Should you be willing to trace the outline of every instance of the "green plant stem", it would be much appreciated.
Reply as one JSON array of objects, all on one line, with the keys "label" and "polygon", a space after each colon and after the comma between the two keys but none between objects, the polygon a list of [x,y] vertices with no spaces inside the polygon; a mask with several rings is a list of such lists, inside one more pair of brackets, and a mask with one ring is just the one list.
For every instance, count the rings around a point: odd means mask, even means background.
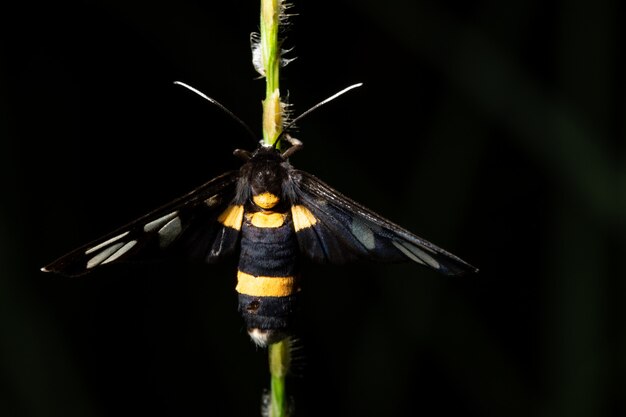
[{"label": "green plant stem", "polygon": [[[283,106],[280,99],[279,75],[281,60],[281,49],[278,35],[282,9],[282,0],[261,0],[261,20],[260,24],[261,46],[261,56],[266,82],[266,95],[263,101],[263,141],[265,145],[273,145],[282,131],[283,113]],[[269,346],[268,351],[271,382],[269,417],[287,417],[287,412],[285,389],[285,378],[289,368],[290,360],[290,343],[289,338]],[[280,142],[275,145],[280,150]]]},{"label": "green plant stem", "polygon": [[288,414],[286,397],[285,392],[285,379],[288,372],[290,361],[290,339],[285,339],[277,343],[270,345],[268,349],[269,353],[269,364],[271,376],[271,385],[269,417],[286,417]]},{"label": "green plant stem", "polygon": [[262,62],[265,73],[266,83],[266,96],[263,102],[263,140],[266,145],[272,145],[282,130],[282,106],[280,100],[279,77],[281,53],[278,35],[282,5],[282,0],[261,0],[261,20],[260,29]]}]

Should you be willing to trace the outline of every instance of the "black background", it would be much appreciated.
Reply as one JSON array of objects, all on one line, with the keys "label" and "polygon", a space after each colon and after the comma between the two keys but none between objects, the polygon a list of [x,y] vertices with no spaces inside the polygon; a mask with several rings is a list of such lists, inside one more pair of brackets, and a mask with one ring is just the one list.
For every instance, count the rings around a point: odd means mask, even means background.
[{"label": "black background", "polygon": [[[617,416],[626,414],[626,339],[624,265],[624,85],[622,5],[615,1],[346,1],[295,2],[285,45],[297,59],[282,70],[282,87],[296,115],[353,82],[366,84],[305,118],[296,134],[306,145],[291,161],[358,201],[481,268],[477,276],[446,278],[416,265],[358,265],[308,268],[305,272],[304,323],[289,384],[298,416],[354,415],[359,416]],[[172,81],[183,80],[219,100],[259,133],[265,81],[257,79],[250,60],[249,33],[258,29],[258,3],[238,0],[229,2],[95,1],[27,3],[0,11],[0,172],[2,195],[0,237],[0,416],[258,416],[262,391],[269,386],[266,352],[251,344],[236,310],[233,266],[210,267],[169,263],[108,268],[78,280],[41,274],[38,268],[73,248],[99,236],[239,164],[231,150],[255,147],[242,129],[216,108]]]}]

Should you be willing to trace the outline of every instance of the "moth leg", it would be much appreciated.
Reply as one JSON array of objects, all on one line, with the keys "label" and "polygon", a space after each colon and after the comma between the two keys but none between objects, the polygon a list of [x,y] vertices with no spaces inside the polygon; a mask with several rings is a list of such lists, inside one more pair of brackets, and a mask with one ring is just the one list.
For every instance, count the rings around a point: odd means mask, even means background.
[{"label": "moth leg", "polygon": [[291,146],[284,152],[282,153],[282,157],[286,159],[293,154],[303,148],[303,143],[299,140],[290,136],[288,133],[284,134],[284,139],[288,142],[289,142]]},{"label": "moth leg", "polygon": [[245,161],[251,160],[252,154],[248,151],[240,149],[236,149],[233,151],[233,155]]}]

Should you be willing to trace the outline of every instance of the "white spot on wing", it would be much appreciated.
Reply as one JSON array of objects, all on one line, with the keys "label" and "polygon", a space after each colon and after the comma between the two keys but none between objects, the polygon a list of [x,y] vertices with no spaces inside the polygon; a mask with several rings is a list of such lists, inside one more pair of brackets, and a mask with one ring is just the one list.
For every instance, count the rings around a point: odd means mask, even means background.
[{"label": "white spot on wing", "polygon": [[353,217],[350,227],[352,233],[367,249],[371,250],[375,248],[375,238],[372,230],[359,220]]},{"label": "white spot on wing", "polygon": [[106,259],[108,258],[125,244],[120,242],[113,245],[103,250],[95,256],[88,261],[86,267],[88,269],[92,268],[102,263]]},{"label": "white spot on wing", "polygon": [[101,263],[104,264],[114,261],[127,252],[133,247],[134,247],[137,242],[136,240],[132,240],[128,242],[118,250],[105,260]]},{"label": "white spot on wing", "polygon": [[175,217],[166,224],[158,231],[159,239],[159,246],[162,248],[169,246],[177,237],[181,232],[182,230],[182,225],[181,221],[179,217]]},{"label": "white spot on wing", "polygon": [[423,250],[416,246],[408,242],[391,241],[393,244],[408,257],[413,260],[421,264],[430,266],[435,269],[440,269],[440,264],[430,255]]},{"label": "white spot on wing", "polygon": [[212,248],[210,253],[210,257],[214,257],[218,255],[221,253],[224,241],[226,231],[223,227],[221,230],[221,236],[219,239],[219,246],[217,249],[213,248]]},{"label": "white spot on wing", "polygon": [[158,229],[178,215],[178,214],[177,210],[173,212],[165,215],[159,218],[144,225],[144,231],[146,232],[150,232],[154,231]]},{"label": "white spot on wing", "polygon": [[116,241],[127,235],[130,231],[127,231],[95,246],[85,251],[86,256],[87,255],[96,251],[110,244],[111,243]]}]

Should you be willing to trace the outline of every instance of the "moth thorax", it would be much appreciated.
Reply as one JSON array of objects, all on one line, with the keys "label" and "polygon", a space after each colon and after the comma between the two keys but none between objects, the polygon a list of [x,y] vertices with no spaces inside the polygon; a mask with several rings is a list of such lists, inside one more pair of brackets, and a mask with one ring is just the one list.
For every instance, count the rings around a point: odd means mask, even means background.
[{"label": "moth thorax", "polygon": [[279,203],[280,199],[277,195],[269,192],[264,192],[252,197],[254,204],[263,209],[270,209],[274,207]]}]

